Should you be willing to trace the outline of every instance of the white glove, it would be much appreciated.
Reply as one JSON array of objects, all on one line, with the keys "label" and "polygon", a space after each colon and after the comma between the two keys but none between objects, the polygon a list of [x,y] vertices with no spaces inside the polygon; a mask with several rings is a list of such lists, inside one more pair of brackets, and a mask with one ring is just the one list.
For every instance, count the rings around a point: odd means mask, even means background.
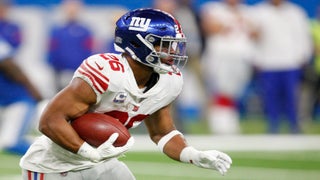
[{"label": "white glove", "polygon": [[95,148],[86,143],[85,141],[79,149],[77,153],[78,154],[84,157],[89,159],[94,162],[98,162],[102,160],[110,158],[119,156],[126,152],[127,151],[133,146],[134,142],[134,138],[132,137],[130,137],[126,144],[124,146],[118,147],[113,146],[114,141],[115,142],[119,135],[118,133],[115,133],[111,135],[107,141],[106,141],[97,148]]},{"label": "white glove", "polygon": [[232,162],[231,158],[226,154],[222,152],[214,150],[203,151],[199,151],[190,146],[183,149],[180,155],[180,161],[187,163],[191,163],[199,167],[210,169],[213,169],[219,171],[221,175],[225,175],[228,169],[229,169]]},{"label": "white glove", "polygon": [[113,157],[119,156],[123,154],[123,153],[127,151],[133,146],[134,142],[134,138],[132,137],[130,137],[126,144],[124,146],[118,147],[113,146],[114,141],[115,142],[119,135],[118,133],[115,133],[111,135],[107,141],[100,145],[97,149],[97,150],[102,157],[102,159],[107,159]]}]

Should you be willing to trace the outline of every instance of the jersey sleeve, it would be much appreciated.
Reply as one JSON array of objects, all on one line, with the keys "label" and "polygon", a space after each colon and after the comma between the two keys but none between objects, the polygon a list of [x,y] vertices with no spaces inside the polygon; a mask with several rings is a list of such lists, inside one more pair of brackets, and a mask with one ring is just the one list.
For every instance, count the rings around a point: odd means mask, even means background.
[{"label": "jersey sleeve", "polygon": [[177,74],[170,73],[163,75],[165,79],[161,85],[160,99],[162,105],[165,106],[171,103],[179,96],[182,91],[183,87],[183,77],[181,72]]},{"label": "jersey sleeve", "polygon": [[101,99],[102,94],[104,94],[107,90],[110,84],[110,78],[114,76],[115,75],[111,74],[115,72],[110,68],[112,68],[110,65],[110,61],[113,62],[115,57],[116,56],[108,56],[108,54],[97,54],[92,56],[91,56],[82,62],[82,63],[75,72],[73,78],[80,78],[86,81],[91,87],[94,91],[97,96],[97,100],[96,103],[98,103]]},{"label": "jersey sleeve", "polygon": [[171,102],[175,100],[181,93],[183,88],[184,81],[183,80],[183,75],[181,71],[180,73],[171,75],[173,79],[170,81],[168,82],[171,82],[170,88],[171,86],[173,90],[172,96],[173,94],[173,97],[171,101]]}]

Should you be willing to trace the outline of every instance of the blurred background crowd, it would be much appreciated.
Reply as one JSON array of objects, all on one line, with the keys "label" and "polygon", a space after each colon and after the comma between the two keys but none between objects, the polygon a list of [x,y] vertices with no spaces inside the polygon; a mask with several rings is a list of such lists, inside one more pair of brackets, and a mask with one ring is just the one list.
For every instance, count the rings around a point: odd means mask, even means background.
[{"label": "blurred background crowd", "polygon": [[[176,102],[174,112],[176,119],[177,128],[185,133],[220,134],[218,135],[256,133],[278,134],[282,133],[295,134],[320,133],[320,2],[316,0],[165,0],[110,1],[96,0],[89,1],[70,0],[0,0],[0,147],[23,153],[25,149],[20,144],[29,145],[24,139],[25,134],[29,132],[31,127],[36,127],[38,112],[49,99],[70,81],[74,71],[85,58],[96,53],[113,52],[113,34],[115,21],[128,10],[145,7],[157,8],[173,14],[181,24],[188,40],[188,52],[189,60],[187,66],[182,69],[184,76],[184,89]],[[143,126],[134,131],[144,133]],[[10,53],[3,55],[9,46]]]}]

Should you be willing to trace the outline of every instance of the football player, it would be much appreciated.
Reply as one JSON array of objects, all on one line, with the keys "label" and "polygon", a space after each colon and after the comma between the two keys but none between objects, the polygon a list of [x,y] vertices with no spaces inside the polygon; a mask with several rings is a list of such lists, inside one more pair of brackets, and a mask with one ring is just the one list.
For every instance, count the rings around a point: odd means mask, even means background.
[{"label": "football player", "polygon": [[33,111],[36,111],[37,103],[43,99],[41,94],[28,78],[26,74],[22,70],[13,60],[14,49],[9,42],[0,37],[0,110],[0,148],[8,152],[17,154],[21,155],[25,153],[29,147],[31,143],[27,140],[26,136],[29,132],[30,128],[32,128],[33,120]]},{"label": "football player", "polygon": [[123,179],[127,180],[136,179],[126,165],[116,158],[131,148],[134,142],[133,136],[128,140],[127,144],[121,147],[116,147],[112,144],[117,138],[118,134],[114,134],[104,143],[98,147],[93,147],[79,137],[68,122],[88,112],[95,112],[108,114],[118,119],[129,129],[137,126],[144,120],[149,132],[151,140],[159,147],[160,151],[175,160],[187,163],[191,163],[197,166],[216,170],[224,175],[230,167],[232,160],[227,154],[216,150],[200,151],[187,144],[182,134],[175,127],[170,110],[172,101],[178,96],[181,91],[183,82],[182,75],[177,66],[183,66],[187,61],[186,50],[186,39],[177,20],[168,13],[154,9],[136,9],[125,14],[116,22],[115,37],[115,47],[122,54],[97,54],[85,59],[75,73],[72,82],[55,96],[46,107],[40,119],[39,129],[44,135],[35,141],[21,160],[20,164],[23,169],[23,179],[27,180],[35,176],[45,179],[89,179]]}]

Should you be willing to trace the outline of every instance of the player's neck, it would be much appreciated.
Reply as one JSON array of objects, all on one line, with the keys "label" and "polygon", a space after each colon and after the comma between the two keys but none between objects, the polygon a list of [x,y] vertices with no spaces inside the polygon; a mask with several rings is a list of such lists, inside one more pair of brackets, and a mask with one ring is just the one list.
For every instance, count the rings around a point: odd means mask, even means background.
[{"label": "player's neck", "polygon": [[129,56],[128,54],[124,54],[124,56],[127,60],[129,65],[130,66],[135,78],[137,84],[139,88],[144,88],[149,80],[153,72],[153,69],[136,61]]}]

